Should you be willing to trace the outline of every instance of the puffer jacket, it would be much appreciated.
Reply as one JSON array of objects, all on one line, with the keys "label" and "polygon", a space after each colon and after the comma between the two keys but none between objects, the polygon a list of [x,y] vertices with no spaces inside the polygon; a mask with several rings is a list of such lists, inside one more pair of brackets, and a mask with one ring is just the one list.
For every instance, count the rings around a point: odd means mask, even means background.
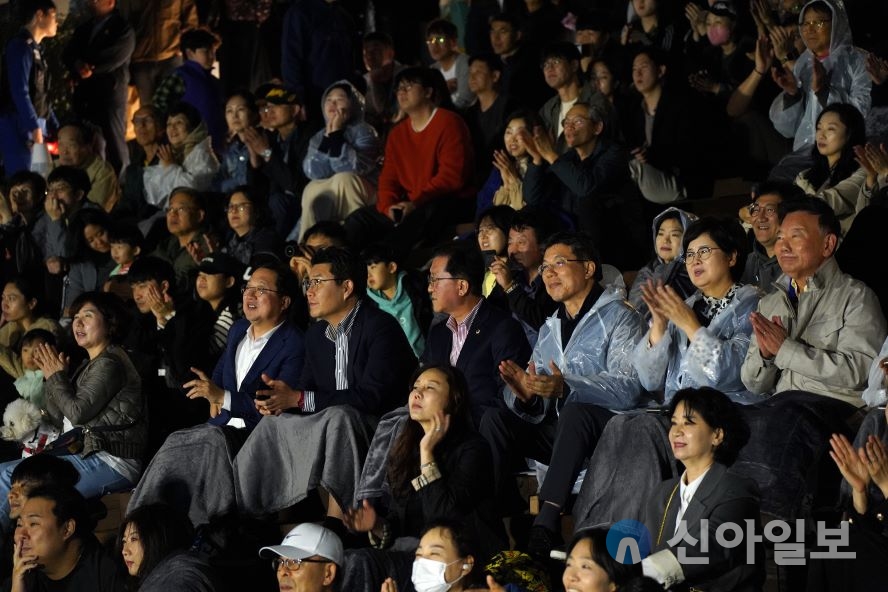
[{"label": "puffer jacket", "polygon": [[[104,450],[114,456],[130,459],[140,459],[144,455],[147,438],[147,420],[139,375],[126,353],[119,347],[111,345],[94,359],[85,361],[74,373],[70,381],[64,372],[58,372],[47,378],[45,386],[46,410],[48,416],[60,426],[66,417],[73,425],[86,427],[82,457]],[[128,426],[111,430],[89,430],[108,426]]]},{"label": "puffer jacket", "polygon": [[559,410],[565,403],[576,402],[596,405],[616,411],[629,410],[645,406],[647,400],[632,362],[632,354],[643,331],[642,319],[623,298],[619,290],[606,289],[577,325],[566,346],[562,348],[560,309],[544,322],[531,357],[538,374],[551,375],[550,360],[562,371],[567,389],[567,395],[559,399],[547,399],[533,409],[525,408],[507,385],[504,390],[504,400],[513,411],[528,422],[541,423],[552,404],[557,404]]},{"label": "puffer jacket", "polygon": [[[664,402],[668,403],[677,390],[684,388],[712,387],[723,392],[737,403],[747,404],[763,400],[762,396],[752,395],[741,382],[739,369],[746,355],[752,330],[749,316],[757,307],[761,294],[755,286],[746,285],[738,288],[731,302],[713,318],[709,325],[698,330],[693,341],[689,343],[686,335],[670,321],[667,326],[666,332],[657,344],[649,346],[649,332],[638,344],[634,353],[633,362],[643,387],[650,391],[663,391],[665,395]],[[691,307],[703,297],[699,291],[685,301]]]},{"label": "puffer jacket", "polygon": [[[829,88],[826,100],[821,101],[811,88],[814,55],[807,48],[794,64],[793,73],[799,84],[799,94],[788,101],[785,92],[781,92],[773,101],[770,110],[770,118],[776,130],[786,138],[794,138],[793,152],[813,145],[817,120],[824,106],[836,103],[852,103],[866,117],[871,105],[871,80],[865,68],[866,53],[854,46],[847,14],[842,0],[821,0],[831,8],[833,14],[829,56],[820,62],[826,71]],[[806,3],[799,14],[800,27],[808,6],[818,0],[812,0]]]},{"label": "puffer jacket", "polygon": [[830,257],[808,281],[808,289],[799,295],[797,308],[790,303],[787,292],[791,279],[784,274],[778,279],[776,291],[762,298],[759,304],[759,312],[768,319],[778,316],[789,334],[772,361],[762,358],[754,333],[741,370],[741,377],[745,386],[754,394],[800,390],[833,398],[861,408],[864,404],[861,394],[867,383],[868,370],[886,335],[886,323],[876,294],[864,284],[843,273],[834,259]]}]

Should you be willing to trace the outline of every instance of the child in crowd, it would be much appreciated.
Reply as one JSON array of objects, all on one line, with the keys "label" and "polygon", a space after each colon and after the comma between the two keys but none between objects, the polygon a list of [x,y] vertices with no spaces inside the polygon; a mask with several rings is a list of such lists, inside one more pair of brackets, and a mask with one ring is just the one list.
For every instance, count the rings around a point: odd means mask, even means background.
[{"label": "child in crowd", "polygon": [[111,277],[127,274],[132,264],[140,254],[144,239],[140,231],[136,226],[128,225],[121,225],[113,228],[109,234],[109,241],[111,248],[111,257],[116,264],[110,274]]},{"label": "child in crowd", "polygon": [[425,343],[425,336],[431,323],[431,306],[426,289],[417,278],[400,269],[391,248],[384,244],[375,244],[364,250],[362,256],[368,268],[367,296],[376,303],[380,309],[394,316],[400,323],[417,358],[422,355]]},{"label": "child in crowd", "polygon": [[23,336],[21,343],[21,351],[18,368],[20,371],[16,378],[14,385],[20,396],[28,400],[39,408],[44,408],[44,388],[43,375],[32,354],[42,343],[56,348],[56,339],[52,333],[43,329],[32,329]]},{"label": "child in crowd", "polygon": [[644,317],[646,321],[650,319],[650,313],[642,298],[642,286],[649,280],[662,280],[664,284],[672,286],[683,300],[696,290],[690,281],[684,262],[682,244],[684,233],[690,223],[697,219],[695,215],[670,206],[655,218],[652,225],[655,249],[654,255],[650,262],[639,270],[629,293],[629,301]]}]

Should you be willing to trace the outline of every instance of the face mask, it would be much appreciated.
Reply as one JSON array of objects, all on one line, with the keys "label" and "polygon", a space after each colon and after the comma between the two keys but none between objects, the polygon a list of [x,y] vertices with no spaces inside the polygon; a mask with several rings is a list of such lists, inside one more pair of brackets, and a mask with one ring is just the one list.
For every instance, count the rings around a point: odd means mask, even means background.
[{"label": "face mask", "polygon": [[441,562],[425,558],[417,557],[413,563],[411,579],[416,592],[445,592],[451,588],[464,574],[449,583],[445,581],[445,571],[448,566],[459,561],[463,561],[462,558],[447,564]]},{"label": "face mask", "polygon": [[715,46],[722,46],[730,40],[730,30],[726,25],[717,24],[708,28],[707,32],[707,36],[711,44]]}]

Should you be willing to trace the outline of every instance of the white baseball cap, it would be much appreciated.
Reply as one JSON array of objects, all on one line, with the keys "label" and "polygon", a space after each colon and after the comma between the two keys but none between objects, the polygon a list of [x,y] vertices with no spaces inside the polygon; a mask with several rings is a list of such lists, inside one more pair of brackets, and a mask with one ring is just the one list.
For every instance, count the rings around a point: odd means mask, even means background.
[{"label": "white baseball cap", "polygon": [[280,545],[263,547],[259,552],[260,557],[269,558],[274,555],[290,559],[305,559],[316,555],[331,561],[339,566],[343,566],[343,548],[341,540],[334,532],[317,524],[311,523],[304,523],[296,526],[286,535]]}]

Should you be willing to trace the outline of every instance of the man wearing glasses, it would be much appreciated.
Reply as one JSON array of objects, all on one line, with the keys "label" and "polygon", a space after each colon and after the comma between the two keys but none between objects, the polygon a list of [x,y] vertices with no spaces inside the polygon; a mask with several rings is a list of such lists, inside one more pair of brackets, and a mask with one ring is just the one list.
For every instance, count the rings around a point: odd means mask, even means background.
[{"label": "man wearing glasses", "polygon": [[203,233],[203,224],[205,216],[204,200],[200,192],[180,186],[171,192],[169,204],[165,209],[166,226],[171,236],[161,241],[152,255],[162,259],[173,265],[176,277],[176,288],[181,293],[189,293],[194,284],[194,279],[197,262],[203,258],[203,253],[211,251],[206,237]]},{"label": "man wearing glasses", "polygon": [[428,51],[434,62],[431,67],[440,70],[446,81],[452,102],[457,109],[466,109],[475,102],[475,96],[468,86],[469,68],[469,60],[467,55],[459,51],[458,34],[456,26],[448,20],[439,19],[429,24],[426,33],[426,42]]},{"label": "man wearing glasses", "polygon": [[259,551],[259,556],[266,559],[272,558],[272,566],[276,573],[280,590],[299,590],[303,592],[323,592],[332,591],[338,576],[339,569],[343,566],[343,546],[338,536],[327,528],[311,523],[303,523],[292,529],[285,537],[280,545],[264,547]]}]

